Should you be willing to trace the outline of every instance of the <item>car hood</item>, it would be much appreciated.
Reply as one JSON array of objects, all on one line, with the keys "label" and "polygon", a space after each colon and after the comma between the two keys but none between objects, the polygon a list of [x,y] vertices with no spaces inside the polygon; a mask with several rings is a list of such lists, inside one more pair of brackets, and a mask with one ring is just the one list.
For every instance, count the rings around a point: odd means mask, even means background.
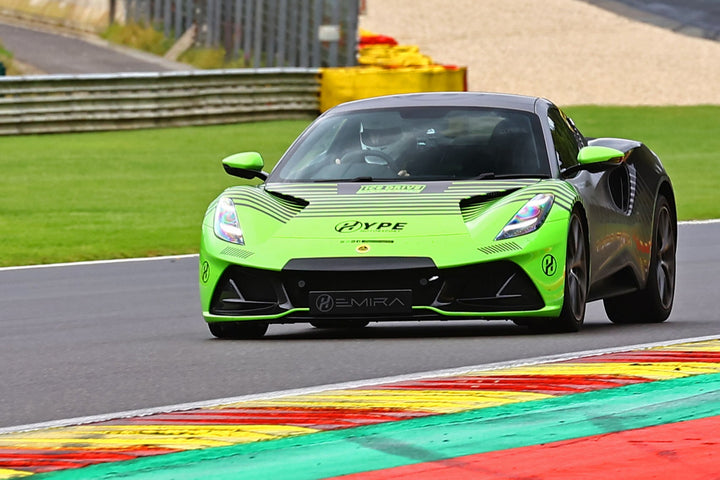
[{"label": "car hood", "polygon": [[466,222],[471,221],[503,198],[538,183],[538,178],[506,181],[494,180],[446,182],[343,183],[293,184],[280,183],[265,185],[259,188],[229,191],[237,204],[250,208],[257,213],[271,217],[281,223],[273,233],[273,237],[296,238],[325,238],[332,236],[372,235],[378,237],[458,235],[467,233]]}]

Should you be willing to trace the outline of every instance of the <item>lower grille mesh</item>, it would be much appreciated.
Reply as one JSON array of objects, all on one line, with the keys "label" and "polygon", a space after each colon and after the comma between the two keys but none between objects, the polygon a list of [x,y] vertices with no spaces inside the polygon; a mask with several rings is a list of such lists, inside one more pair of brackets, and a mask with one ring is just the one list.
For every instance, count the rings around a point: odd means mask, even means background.
[{"label": "lower grille mesh", "polygon": [[[309,292],[326,291],[381,290],[411,290],[413,306],[431,306],[447,312],[490,312],[540,309],[545,305],[535,286],[525,272],[513,262],[505,261],[491,262],[461,267],[441,269],[415,259],[408,259],[407,268],[402,268],[403,259],[395,259],[387,269],[365,268],[369,265],[376,265],[383,259],[369,258],[367,265],[342,263],[344,259],[329,259],[325,262],[317,262],[317,269],[307,269],[315,263],[308,259],[293,264],[303,269],[287,269],[279,272],[232,266],[227,269],[221,278],[212,301],[211,313],[222,315],[268,315],[281,313],[293,308],[309,308]],[[332,261],[345,267],[333,268]]]}]

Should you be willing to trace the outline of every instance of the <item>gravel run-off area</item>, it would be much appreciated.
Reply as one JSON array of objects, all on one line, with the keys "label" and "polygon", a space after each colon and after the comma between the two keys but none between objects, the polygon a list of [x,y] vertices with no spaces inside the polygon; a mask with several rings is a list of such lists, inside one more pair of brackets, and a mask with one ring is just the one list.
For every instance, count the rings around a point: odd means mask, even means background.
[{"label": "gravel run-off area", "polygon": [[366,0],[366,13],[360,16],[360,28],[394,37],[400,44],[417,45],[437,63],[468,67],[468,90],[502,92],[543,96],[560,105],[683,105],[720,104],[720,42],[688,36],[627,18],[579,0]]}]

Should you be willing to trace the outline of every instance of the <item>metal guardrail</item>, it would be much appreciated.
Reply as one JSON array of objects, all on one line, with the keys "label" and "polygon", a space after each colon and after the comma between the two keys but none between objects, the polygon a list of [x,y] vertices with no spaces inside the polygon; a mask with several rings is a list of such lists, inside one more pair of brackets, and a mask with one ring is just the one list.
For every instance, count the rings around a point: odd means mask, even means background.
[{"label": "metal guardrail", "polygon": [[0,78],[0,135],[111,130],[215,124],[280,119],[312,118],[319,113],[319,69],[285,68],[263,69],[245,69],[100,75],[63,75],[6,77]]}]

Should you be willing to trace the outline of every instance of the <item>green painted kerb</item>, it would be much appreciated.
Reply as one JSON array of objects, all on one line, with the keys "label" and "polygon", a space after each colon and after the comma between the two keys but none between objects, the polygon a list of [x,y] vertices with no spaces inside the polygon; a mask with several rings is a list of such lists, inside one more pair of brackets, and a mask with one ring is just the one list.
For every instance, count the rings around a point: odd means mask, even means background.
[{"label": "green painted kerb", "polygon": [[641,384],[464,412],[306,435],[256,443],[184,452],[39,475],[32,478],[57,480],[72,479],[150,479],[154,480],[219,479],[313,479],[394,467],[467,455],[533,445],[715,416],[720,413],[720,374],[710,374]]}]

